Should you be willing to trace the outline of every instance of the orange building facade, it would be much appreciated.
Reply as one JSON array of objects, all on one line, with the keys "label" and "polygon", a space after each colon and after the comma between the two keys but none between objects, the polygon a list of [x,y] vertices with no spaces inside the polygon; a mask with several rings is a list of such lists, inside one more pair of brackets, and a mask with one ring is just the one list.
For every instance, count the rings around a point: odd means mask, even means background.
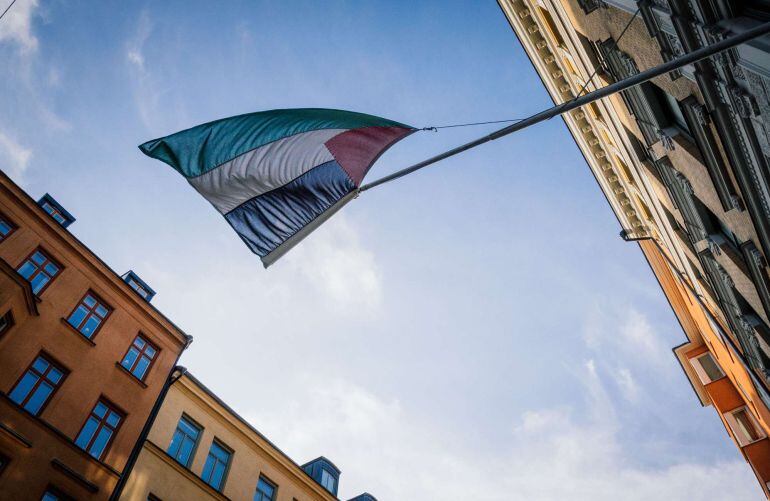
[{"label": "orange building facade", "polygon": [[[622,237],[639,245],[679,321],[687,339],[673,350],[702,406],[711,406],[756,476],[767,497],[770,472],[770,280],[767,257],[770,250],[770,39],[763,37],[562,116],[620,224]],[[719,0],[497,0],[501,8],[555,103],[564,103],[587,91],[594,90],[769,20],[770,10],[762,0],[739,2]]]},{"label": "orange building facade", "polygon": [[121,277],[66,229],[75,219],[48,194],[36,202],[0,171],[0,499],[90,500],[109,499],[140,440],[150,415],[183,351],[192,340],[150,304],[154,291],[132,271]]}]

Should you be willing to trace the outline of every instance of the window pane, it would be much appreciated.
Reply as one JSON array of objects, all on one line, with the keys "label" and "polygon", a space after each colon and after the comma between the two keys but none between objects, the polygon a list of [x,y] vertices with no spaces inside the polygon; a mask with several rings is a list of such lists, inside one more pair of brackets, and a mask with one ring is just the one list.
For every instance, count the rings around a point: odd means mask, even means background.
[{"label": "window pane", "polygon": [[711,381],[717,380],[724,376],[724,375],[719,367],[715,362],[710,354],[708,354],[698,358],[698,360],[702,367],[704,371],[707,375]]},{"label": "window pane", "polygon": [[202,479],[208,483],[210,483],[210,479],[213,471],[213,467],[216,460],[209,452],[202,474]]},{"label": "window pane", "polygon": [[39,273],[32,279],[31,284],[33,293],[37,294],[49,281],[49,277],[43,273]]},{"label": "window pane", "polygon": [[43,405],[47,400],[53,390],[53,386],[52,386],[46,382],[42,382],[25,405],[24,408],[31,413],[37,415]]},{"label": "window pane", "polygon": [[140,349],[144,347],[145,345],[145,341],[140,337],[138,335],[133,344],[139,348]]},{"label": "window pane", "polygon": [[30,275],[38,268],[29,261],[25,261],[22,266],[18,270],[19,274],[25,278],[25,279],[29,279]]},{"label": "window pane", "polygon": [[97,437],[94,441],[88,452],[93,456],[97,458],[100,458],[112,434],[111,430],[105,427],[103,427],[99,432]]},{"label": "window pane", "polygon": [[182,464],[189,467],[189,463],[195,443],[193,440],[188,437],[183,437],[182,440],[181,445],[177,459]]},{"label": "window pane", "polygon": [[32,261],[33,261],[38,264],[40,264],[44,263],[46,259],[40,251],[37,251],[33,253],[32,257]]},{"label": "window pane", "polygon": [[120,420],[120,416],[115,412],[111,411],[108,416],[106,421],[109,425],[113,427],[113,428],[117,426]]},{"label": "window pane", "polygon": [[80,330],[85,336],[90,338],[92,334],[96,331],[100,323],[100,319],[94,315],[91,315],[85,323]]},{"label": "window pane", "polygon": [[83,302],[90,308],[93,308],[96,304],[97,302],[92,296],[88,295],[84,298]]},{"label": "window pane", "polygon": [[29,372],[27,372],[22,379],[12,391],[9,396],[15,403],[20,404],[26,397],[36,382],[38,381],[39,377]]},{"label": "window pane", "polygon": [[98,402],[94,410],[94,413],[101,418],[102,416],[103,418],[108,408],[107,407],[104,403],[100,402]]},{"label": "window pane", "polygon": [[57,266],[49,262],[49,263],[45,265],[44,269],[48,274],[52,276],[57,274],[59,270]]},{"label": "window pane", "polygon": [[129,349],[129,350],[124,359],[122,363],[123,367],[130,370],[134,363],[136,359],[139,352],[133,347]]},{"label": "window pane", "polygon": [[96,313],[102,318],[106,316],[108,312],[107,308],[100,304],[96,309]]},{"label": "window pane", "polygon": [[86,308],[81,305],[71,314],[68,320],[71,325],[77,329],[81,324],[88,312]]},{"label": "window pane", "polygon": [[0,221],[0,233],[3,237],[9,234],[11,230],[11,227],[5,221],[1,220]]},{"label": "window pane", "polygon": [[33,368],[41,373],[42,373],[49,367],[49,363],[44,359],[42,357],[38,357],[34,362],[33,364]]},{"label": "window pane", "polygon": [[220,489],[224,475],[225,469],[225,464],[218,461],[216,461],[213,471],[213,473],[210,481],[210,485],[216,489]]},{"label": "window pane", "polygon": [[145,357],[141,357],[134,370],[133,369],[133,373],[137,378],[142,379],[149,365],[149,360]]},{"label": "window pane", "polygon": [[186,419],[182,418],[179,423],[179,427],[188,435],[196,440],[199,433],[199,428],[191,423]]},{"label": "window pane", "polygon": [[60,499],[57,495],[49,491],[46,491],[41,499],[41,501],[59,501]]},{"label": "window pane", "polygon": [[156,352],[156,351],[153,347],[149,346],[147,346],[147,348],[145,350],[146,355],[150,358],[152,359],[154,356]]},{"label": "window pane", "polygon": [[174,434],[171,442],[167,451],[170,456],[177,458],[177,454],[179,451],[184,437],[181,431],[177,429]]},{"label": "window pane", "polygon": [[274,493],[274,487],[262,478],[258,480],[257,492],[254,499],[256,501],[268,501],[272,500]]},{"label": "window pane", "polygon": [[759,440],[760,436],[755,427],[753,423],[745,410],[741,410],[733,414],[736,420],[736,421],[741,428],[745,433],[748,438],[752,441]]},{"label": "window pane", "polygon": [[62,372],[55,368],[51,368],[45,379],[49,380],[51,383],[55,384],[59,382],[63,374]]},{"label": "window pane", "polygon": [[84,450],[96,430],[98,425],[98,421],[93,417],[89,417],[89,418],[78,436],[75,443]]}]

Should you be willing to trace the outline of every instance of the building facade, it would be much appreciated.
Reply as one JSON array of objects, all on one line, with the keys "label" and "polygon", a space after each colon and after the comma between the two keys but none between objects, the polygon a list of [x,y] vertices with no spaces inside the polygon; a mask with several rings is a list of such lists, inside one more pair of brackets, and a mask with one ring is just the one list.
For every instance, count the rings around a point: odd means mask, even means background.
[{"label": "building facade", "polygon": [[91,500],[109,499],[127,464],[168,378],[191,339],[149,303],[147,286],[134,273],[122,278],[67,230],[76,219],[48,193],[36,202],[0,170],[0,499]]},{"label": "building facade", "polygon": [[[638,242],[682,326],[687,341],[673,350],[702,405],[711,405],[754,472],[766,496],[770,474],[770,288],[767,258],[770,246],[770,41],[766,36],[562,116],[620,223],[623,239]],[[561,103],[761,23],[770,21],[770,4],[762,0],[647,0],[638,3],[632,0],[497,0],[555,103]]]},{"label": "building facade", "polygon": [[[337,499],[340,471],[330,460],[320,457],[301,466],[296,463],[222,401],[191,374],[185,373],[172,384],[123,491],[121,499],[129,501],[160,500],[168,501],[180,500],[291,501],[331,501]],[[369,493],[353,498],[360,501],[377,501]]]}]

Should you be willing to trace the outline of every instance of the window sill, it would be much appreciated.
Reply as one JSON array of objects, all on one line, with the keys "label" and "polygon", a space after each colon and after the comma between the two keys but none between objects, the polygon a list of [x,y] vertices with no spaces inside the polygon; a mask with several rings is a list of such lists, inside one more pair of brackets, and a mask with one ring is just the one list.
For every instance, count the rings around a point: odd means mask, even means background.
[{"label": "window sill", "polygon": [[90,339],[85,336],[79,331],[72,326],[65,318],[61,318],[61,323],[66,326],[68,330],[76,335],[80,339],[91,346],[95,346],[95,342],[91,339]]},{"label": "window sill", "polygon": [[143,388],[147,388],[147,384],[144,381],[140,380],[130,372],[122,366],[120,362],[115,362],[115,366],[123,373],[136,383],[143,387]]}]

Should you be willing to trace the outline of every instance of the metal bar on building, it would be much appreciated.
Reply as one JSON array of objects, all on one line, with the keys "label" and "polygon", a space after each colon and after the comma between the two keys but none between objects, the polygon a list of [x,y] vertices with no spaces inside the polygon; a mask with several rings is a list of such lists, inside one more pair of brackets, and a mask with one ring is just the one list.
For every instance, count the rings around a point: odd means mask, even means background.
[{"label": "metal bar on building", "polygon": [[485,143],[505,136],[546,120],[563,114],[591,103],[648,81],[659,76],[683,67],[714,55],[766,34],[770,33],[770,21],[736,35],[670,60],[656,67],[645,70],[635,75],[593,91],[589,93],[543,111],[485,136],[452,149],[423,161],[361,186],[357,192],[362,192],[402,177],[432,164],[463,152]]}]

